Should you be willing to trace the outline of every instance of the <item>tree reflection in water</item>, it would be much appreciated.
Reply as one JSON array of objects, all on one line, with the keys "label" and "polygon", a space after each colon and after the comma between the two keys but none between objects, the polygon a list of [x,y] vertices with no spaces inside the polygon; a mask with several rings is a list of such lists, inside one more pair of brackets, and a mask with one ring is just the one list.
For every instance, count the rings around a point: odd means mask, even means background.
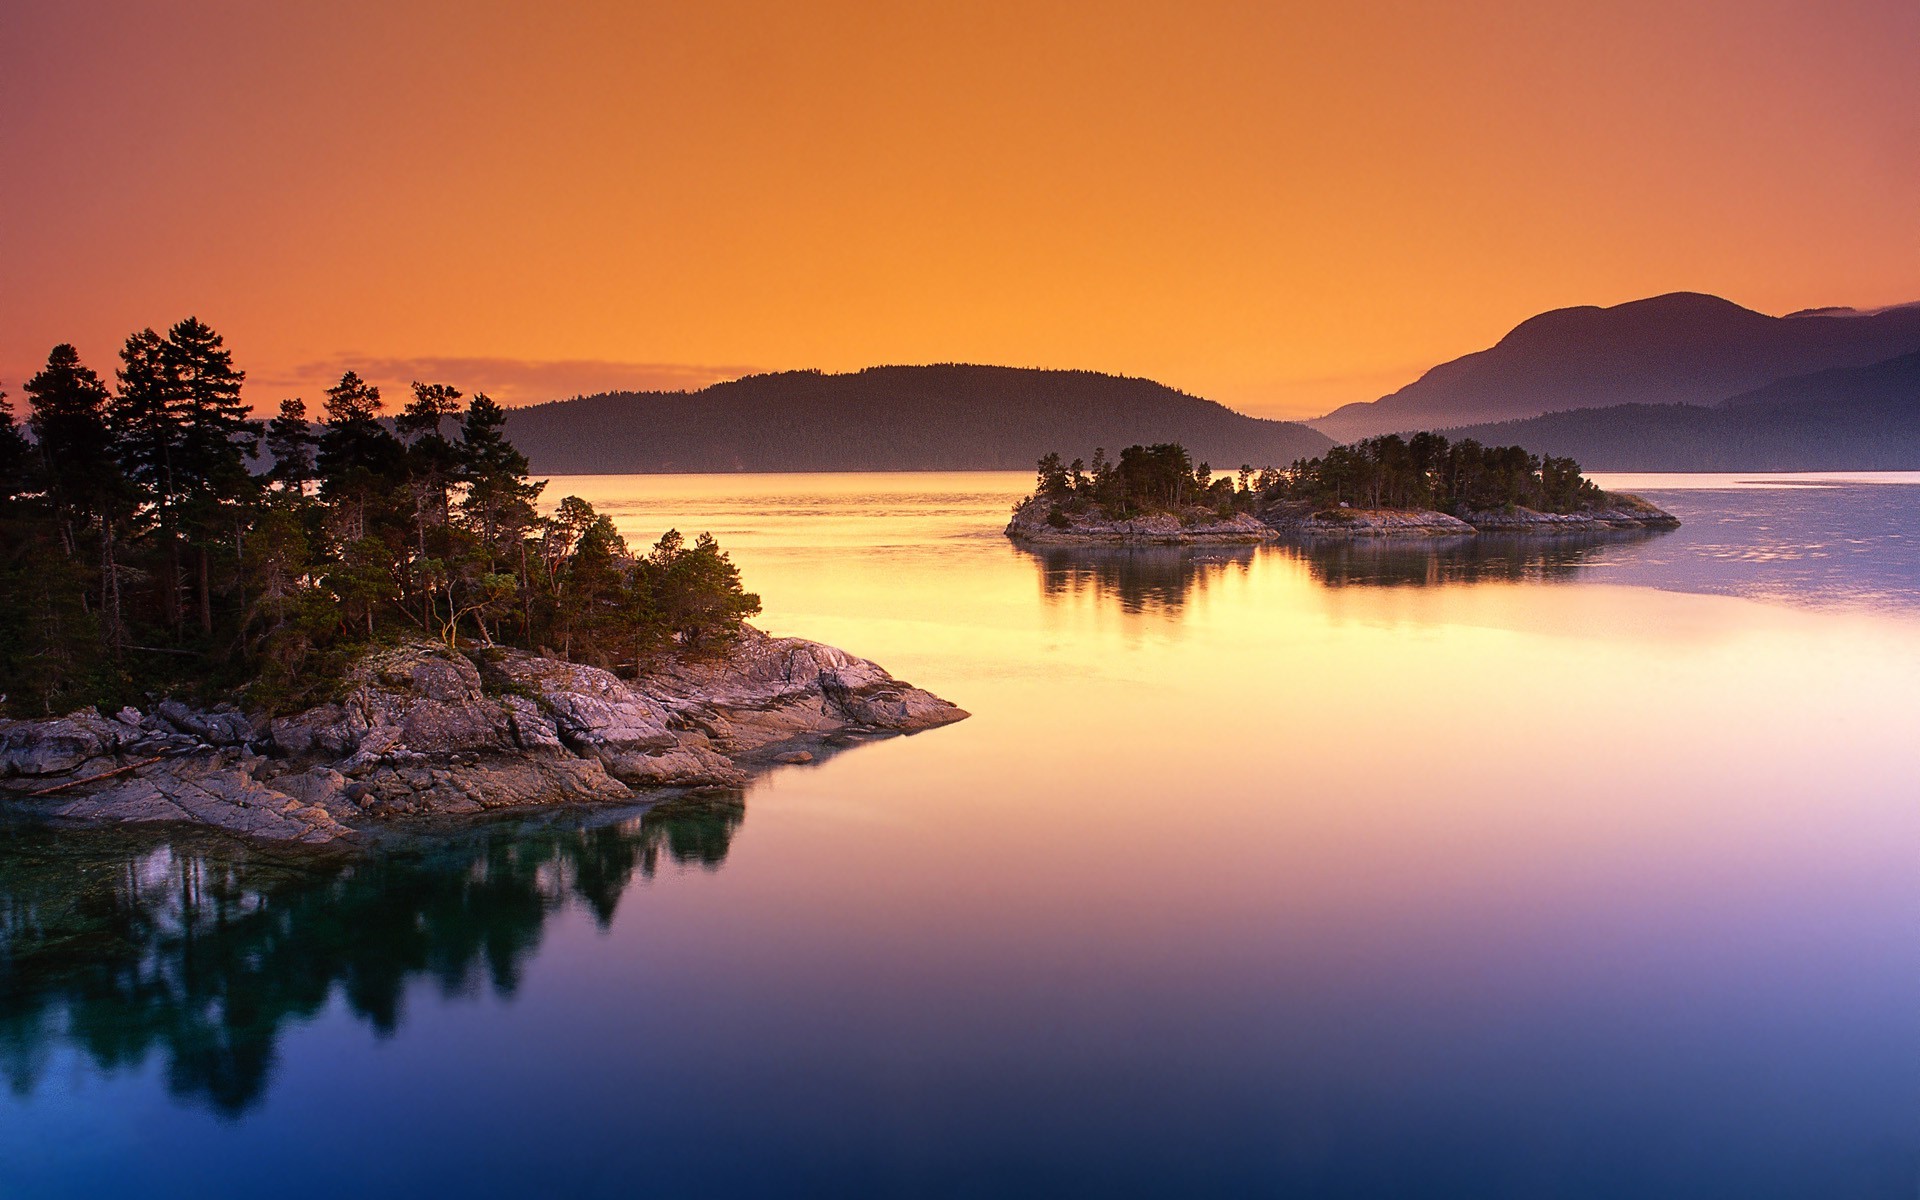
[{"label": "tree reflection in water", "polygon": [[1233,545],[1195,547],[1153,545],[1132,547],[1019,547],[1039,566],[1043,596],[1051,603],[1086,594],[1117,601],[1129,613],[1178,610],[1195,591],[1204,591],[1210,582],[1229,569],[1245,572],[1256,554],[1255,546]]},{"label": "tree reflection in water", "polygon": [[516,822],[444,840],[361,855],[289,856],[195,834],[0,830],[0,1070],[17,1095],[33,1090],[57,1046],[71,1044],[106,1072],[138,1069],[152,1053],[162,1055],[170,1093],[234,1116],[261,1099],[271,1079],[280,1029],[321,1012],[337,987],[349,1010],[385,1034],[398,1028],[408,981],[427,976],[445,996],[474,995],[484,985],[503,997],[514,993],[550,915],[579,904],[606,928],[633,875],[653,876],[662,860],[716,869],[745,815],[740,795],[672,800],[635,815],[554,818],[538,823]]},{"label": "tree reflection in water", "polygon": [[1390,538],[1324,540],[1312,543],[1276,545],[1272,550],[1302,561],[1316,581],[1327,586],[1425,586],[1490,582],[1562,582],[1572,580],[1582,568],[1594,565],[1611,550],[1644,544],[1668,531],[1625,530],[1594,533],[1546,535],[1483,534],[1454,538],[1412,539]]},{"label": "tree reflection in water", "polygon": [[1230,571],[1244,574],[1258,557],[1279,556],[1302,563],[1316,582],[1326,586],[1422,586],[1487,582],[1551,582],[1571,580],[1582,568],[1598,564],[1611,552],[1667,535],[1665,531],[1634,531],[1538,536],[1486,534],[1455,538],[1330,539],[1259,546],[1021,547],[1039,569],[1042,594],[1051,603],[1086,595],[1117,602],[1125,612],[1174,611]]}]

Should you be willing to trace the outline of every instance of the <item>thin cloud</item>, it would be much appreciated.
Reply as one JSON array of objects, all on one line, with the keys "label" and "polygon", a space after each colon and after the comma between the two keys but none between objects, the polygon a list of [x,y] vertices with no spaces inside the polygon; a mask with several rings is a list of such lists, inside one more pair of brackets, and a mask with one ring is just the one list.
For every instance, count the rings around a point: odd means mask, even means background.
[{"label": "thin cloud", "polygon": [[484,392],[504,405],[517,406],[609,391],[689,391],[756,372],[759,368],[742,365],[622,362],[606,360],[527,360],[498,357],[425,356],[421,357],[388,357],[346,354],[295,365],[283,371],[250,373],[248,388],[256,408],[268,409],[284,396],[304,396],[314,408],[325,389],[350,370],[382,388],[391,408],[404,399],[410,381],[448,383],[469,394]]}]

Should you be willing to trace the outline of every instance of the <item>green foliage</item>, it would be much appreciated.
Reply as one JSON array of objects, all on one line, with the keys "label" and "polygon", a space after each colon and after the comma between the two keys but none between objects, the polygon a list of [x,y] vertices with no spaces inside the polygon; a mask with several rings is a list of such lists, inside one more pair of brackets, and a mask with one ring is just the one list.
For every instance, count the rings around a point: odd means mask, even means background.
[{"label": "green foliage", "polygon": [[1429,431],[1406,437],[1387,435],[1337,447],[1317,458],[1297,462],[1287,472],[1267,477],[1261,488],[1268,499],[1301,500],[1323,505],[1347,504],[1362,508],[1420,508],[1456,512],[1502,510],[1521,506],[1544,512],[1576,512],[1604,504],[1606,494],[1585,478],[1574,459],[1537,456],[1518,446],[1486,447],[1471,439],[1454,442]]},{"label": "green foliage", "polygon": [[724,642],[759,607],[728,558],[706,534],[689,546],[671,531],[645,555],[634,555],[610,520],[573,496],[542,520],[526,459],[504,435],[506,413],[484,394],[463,409],[458,389],[420,382],[392,430],[380,419],[380,391],[350,372],[328,391],[317,436],[302,400],[287,399],[264,431],[274,462],[264,477],[249,470],[248,456],[262,431],[240,400],[243,378],[217,332],[190,317],[162,336],[146,329],[126,339],[114,393],[63,344],[28,384],[30,442],[0,395],[0,704],[15,714],[56,713],[89,703],[114,706],[162,693],[246,694],[253,704],[276,710],[328,698],[359,648],[370,641],[425,634],[450,645],[547,647],[610,667],[637,669],[657,654],[703,651]]},{"label": "green foliage", "polygon": [[303,491],[306,484],[316,478],[315,450],[316,439],[308,419],[305,401],[296,397],[281,401],[278,415],[266,424],[265,444],[274,461],[268,477],[289,490]]},{"label": "green foliage", "polygon": [[1239,486],[1229,476],[1214,478],[1209,463],[1194,464],[1185,446],[1177,443],[1126,446],[1116,463],[1107,459],[1105,448],[1096,448],[1090,467],[1079,458],[1065,465],[1058,453],[1049,453],[1038,462],[1036,495],[1056,502],[1048,514],[1049,523],[1061,528],[1070,523],[1067,514],[1095,507],[1115,518],[1154,512],[1175,512],[1187,517],[1208,509],[1222,515],[1250,509],[1255,494],[1249,488],[1252,468],[1243,468]]},{"label": "green foliage", "polygon": [[1036,496],[1052,501],[1046,520],[1056,527],[1068,527],[1071,515],[1097,508],[1109,517],[1124,518],[1144,513],[1171,512],[1192,520],[1207,510],[1220,515],[1250,511],[1261,502],[1303,501],[1329,507],[1438,509],[1455,513],[1525,507],[1544,512],[1566,513],[1593,509],[1608,502],[1606,494],[1585,478],[1572,458],[1533,455],[1519,446],[1487,447],[1468,439],[1456,443],[1430,431],[1406,437],[1387,435],[1333,448],[1317,458],[1299,460],[1286,471],[1242,465],[1236,474],[1214,477],[1209,463],[1194,464],[1184,447],[1176,443],[1128,446],[1113,463],[1102,448],[1096,449],[1089,469],[1078,459],[1067,465],[1058,453],[1049,453],[1037,463]]}]

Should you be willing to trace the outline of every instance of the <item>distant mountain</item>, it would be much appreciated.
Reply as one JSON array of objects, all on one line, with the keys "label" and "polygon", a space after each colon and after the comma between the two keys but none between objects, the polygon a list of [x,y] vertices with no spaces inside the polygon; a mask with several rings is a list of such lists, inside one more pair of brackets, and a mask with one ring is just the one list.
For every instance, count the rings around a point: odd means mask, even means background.
[{"label": "distant mountain", "polygon": [[1756,413],[1788,411],[1854,417],[1920,414],[1920,350],[1863,367],[1837,368],[1783,379],[1724,400],[1719,407]]},{"label": "distant mountain", "polygon": [[510,410],[508,433],[540,473],[731,472],[1028,469],[1047,451],[1089,456],[1100,445],[1113,455],[1128,444],[1178,441],[1217,470],[1286,463],[1323,452],[1331,440],[1301,424],[1253,418],[1154,382],[1089,372],[962,365],[876,367],[845,375],[803,371],[752,376],[687,393],[610,393]]},{"label": "distant mountain", "polygon": [[1447,433],[1574,457],[1590,470],[1709,471],[1809,470],[1920,470],[1920,351],[1862,367],[1832,369],[1780,380],[1709,406],[1632,404],[1553,413],[1523,420],[1463,427]]},{"label": "distant mountain", "polygon": [[1570,410],[1623,405],[1711,405],[1791,376],[1870,364],[1920,350],[1920,304],[1869,312],[1819,308],[1780,318],[1755,312],[1718,297],[1696,293],[1675,293],[1604,308],[1588,306],[1551,311],[1523,322],[1491,348],[1436,366],[1412,384],[1376,401],[1347,405],[1309,424],[1342,441],[1380,433],[1496,422]]}]

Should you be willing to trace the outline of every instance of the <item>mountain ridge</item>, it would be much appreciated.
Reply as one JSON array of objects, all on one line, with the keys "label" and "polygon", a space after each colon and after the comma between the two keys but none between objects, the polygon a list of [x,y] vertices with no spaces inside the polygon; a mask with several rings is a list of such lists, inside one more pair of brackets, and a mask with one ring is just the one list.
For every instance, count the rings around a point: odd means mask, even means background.
[{"label": "mountain ridge", "polygon": [[1572,456],[1590,470],[1691,471],[1838,470],[1920,470],[1920,350],[1862,367],[1838,368],[1789,377],[1711,405],[1621,405],[1561,411],[1513,421],[1449,428],[1448,435],[1495,443],[1518,442],[1538,452]]},{"label": "mountain ridge", "polygon": [[1340,440],[1427,428],[1451,428],[1524,419],[1551,413],[1634,404],[1707,406],[1785,378],[1825,370],[1865,366],[1920,349],[1920,303],[1866,311],[1807,310],[1785,317],[1770,316],[1704,292],[1673,292],[1607,307],[1587,305],[1551,310],[1523,320],[1492,346],[1437,365],[1411,384],[1377,400],[1346,405],[1307,424]]},{"label": "mountain ridge", "polygon": [[[1254,418],[1151,380],[1086,371],[957,364],[871,366],[855,372],[786,371],[749,376],[689,392],[612,392],[511,409],[507,431],[540,473],[618,473],[1030,469],[1040,456],[1063,445],[1115,453],[1128,444],[1178,441],[1219,469],[1278,464],[1323,451],[1332,441],[1301,423]],[[617,436],[623,425],[633,428],[632,437]]]}]

